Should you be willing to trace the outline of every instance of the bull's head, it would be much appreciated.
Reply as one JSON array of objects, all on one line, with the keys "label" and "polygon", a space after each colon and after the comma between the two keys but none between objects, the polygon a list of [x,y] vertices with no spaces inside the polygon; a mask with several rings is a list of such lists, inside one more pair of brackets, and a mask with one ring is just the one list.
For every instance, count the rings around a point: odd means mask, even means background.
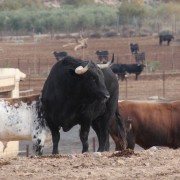
[{"label": "bull's head", "polygon": [[[114,54],[112,60],[112,61],[105,64],[97,64],[91,61],[88,62],[86,66],[82,67],[84,66],[81,65],[75,68],[75,73],[76,75],[80,75],[77,82],[80,82],[81,80],[82,93],[80,94],[84,94],[83,96],[84,98],[85,96],[84,101],[88,102],[92,102],[96,100],[100,101],[103,103],[104,103],[108,100],[110,96],[105,84],[104,74],[103,73],[102,69],[105,69],[109,67],[113,63],[114,59]],[[84,64],[84,63],[85,62],[81,63]]]}]

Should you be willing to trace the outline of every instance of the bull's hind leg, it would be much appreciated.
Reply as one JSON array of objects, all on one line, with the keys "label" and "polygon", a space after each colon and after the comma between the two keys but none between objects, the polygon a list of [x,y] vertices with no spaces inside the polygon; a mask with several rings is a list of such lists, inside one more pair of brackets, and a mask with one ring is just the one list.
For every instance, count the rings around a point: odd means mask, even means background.
[{"label": "bull's hind leg", "polygon": [[52,137],[53,147],[52,155],[53,154],[58,154],[59,152],[58,148],[58,144],[60,139],[60,136],[59,127],[56,127],[52,125],[48,125],[50,129]]},{"label": "bull's hind leg", "polygon": [[105,151],[109,151],[109,130],[107,122],[106,124],[107,121],[102,122],[101,120],[100,129],[100,133],[101,131],[100,136],[100,140],[101,138],[100,142],[99,151],[101,152]]},{"label": "bull's hind leg", "polygon": [[88,152],[89,145],[88,142],[88,137],[90,129],[90,123],[86,123],[88,122],[81,124],[80,133],[80,139],[82,143],[83,148],[82,149],[82,153],[87,152]]},{"label": "bull's hind leg", "polygon": [[60,138],[59,128],[55,129],[54,129],[51,131],[53,144],[53,149],[52,154],[58,154],[59,153],[58,146],[58,145]]},{"label": "bull's hind leg", "polygon": [[103,120],[99,120],[95,119],[97,120],[93,121],[92,126],[93,130],[95,131],[98,138],[99,146],[97,151],[99,152],[108,151],[109,151],[109,134],[108,127],[105,127],[109,125],[105,125],[105,123],[100,122]]},{"label": "bull's hind leg", "polygon": [[99,138],[98,137],[99,141],[99,145],[98,152],[109,151],[109,133],[108,122],[106,118],[105,117],[101,117],[103,118],[100,118],[100,120],[98,124],[98,130],[96,130],[96,133]]}]

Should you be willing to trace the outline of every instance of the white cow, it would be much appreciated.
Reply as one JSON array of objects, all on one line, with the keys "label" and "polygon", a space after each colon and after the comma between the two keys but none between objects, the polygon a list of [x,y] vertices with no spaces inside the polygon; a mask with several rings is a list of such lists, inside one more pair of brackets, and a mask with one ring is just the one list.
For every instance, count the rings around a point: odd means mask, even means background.
[{"label": "white cow", "polygon": [[0,100],[0,141],[2,141],[4,145],[4,149],[6,148],[8,140],[9,141],[30,140],[32,140],[33,144],[33,150],[34,150],[36,154],[41,155],[42,153],[45,140],[46,136],[47,130],[46,124],[40,111],[40,106],[39,95],[35,95],[37,96],[31,96],[26,98],[10,99]]}]

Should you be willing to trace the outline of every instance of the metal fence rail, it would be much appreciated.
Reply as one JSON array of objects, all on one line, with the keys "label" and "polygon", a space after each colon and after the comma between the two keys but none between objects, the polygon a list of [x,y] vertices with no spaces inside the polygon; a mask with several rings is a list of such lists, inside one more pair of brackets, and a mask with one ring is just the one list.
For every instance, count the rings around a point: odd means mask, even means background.
[{"label": "metal fence rail", "polygon": [[[135,79],[135,75],[131,75],[124,81],[120,81],[119,79],[119,99],[122,100],[146,100],[150,97],[153,96],[157,96],[161,98],[163,98],[175,100],[180,100],[180,72],[176,73],[169,73],[163,72],[148,74],[150,73],[143,72],[139,77],[137,81]],[[20,92],[23,91],[27,90],[32,89],[31,94],[36,93],[40,93],[43,87],[46,78],[41,78],[30,76],[28,76],[25,81],[20,82]]]},{"label": "metal fence rail", "polygon": [[[1,59],[0,63],[0,67],[5,67],[18,68],[22,71],[28,75],[35,75],[42,76],[46,77],[52,67],[56,62],[57,61],[53,58],[55,57],[49,58],[45,58],[35,57],[37,58],[29,57],[30,58],[25,57],[25,58],[12,59],[12,60],[8,58],[8,59],[5,58]],[[158,71],[179,71],[180,69],[180,52],[176,51],[174,53],[173,48],[169,51],[171,52],[166,52],[162,51],[157,53],[149,52],[145,53],[145,63],[148,67],[146,71],[150,73]],[[129,64],[136,63],[135,56],[130,53],[122,54],[116,53],[115,56],[115,63],[124,63]],[[93,59],[94,61],[98,61],[98,60],[97,56],[93,55],[94,56],[85,56],[84,59]],[[109,57],[112,57],[112,54],[110,54]]]}]

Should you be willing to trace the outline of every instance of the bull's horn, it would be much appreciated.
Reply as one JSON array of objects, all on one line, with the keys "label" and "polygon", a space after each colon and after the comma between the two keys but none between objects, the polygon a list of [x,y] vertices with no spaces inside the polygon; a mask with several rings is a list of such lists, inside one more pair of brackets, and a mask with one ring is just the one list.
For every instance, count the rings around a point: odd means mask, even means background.
[{"label": "bull's horn", "polygon": [[114,52],[113,55],[111,62],[107,62],[106,64],[97,64],[97,66],[101,69],[107,68],[111,66],[111,65],[114,61]]},{"label": "bull's horn", "polygon": [[107,62],[106,64],[97,64],[97,66],[101,69],[108,68],[110,66],[111,62]]},{"label": "bull's horn", "polygon": [[87,73],[89,62],[85,67],[79,66],[75,69],[75,73],[81,75],[79,74],[84,74],[86,71]]},{"label": "bull's horn", "polygon": [[113,52],[112,61],[111,59],[111,64],[114,63],[114,54]]}]

